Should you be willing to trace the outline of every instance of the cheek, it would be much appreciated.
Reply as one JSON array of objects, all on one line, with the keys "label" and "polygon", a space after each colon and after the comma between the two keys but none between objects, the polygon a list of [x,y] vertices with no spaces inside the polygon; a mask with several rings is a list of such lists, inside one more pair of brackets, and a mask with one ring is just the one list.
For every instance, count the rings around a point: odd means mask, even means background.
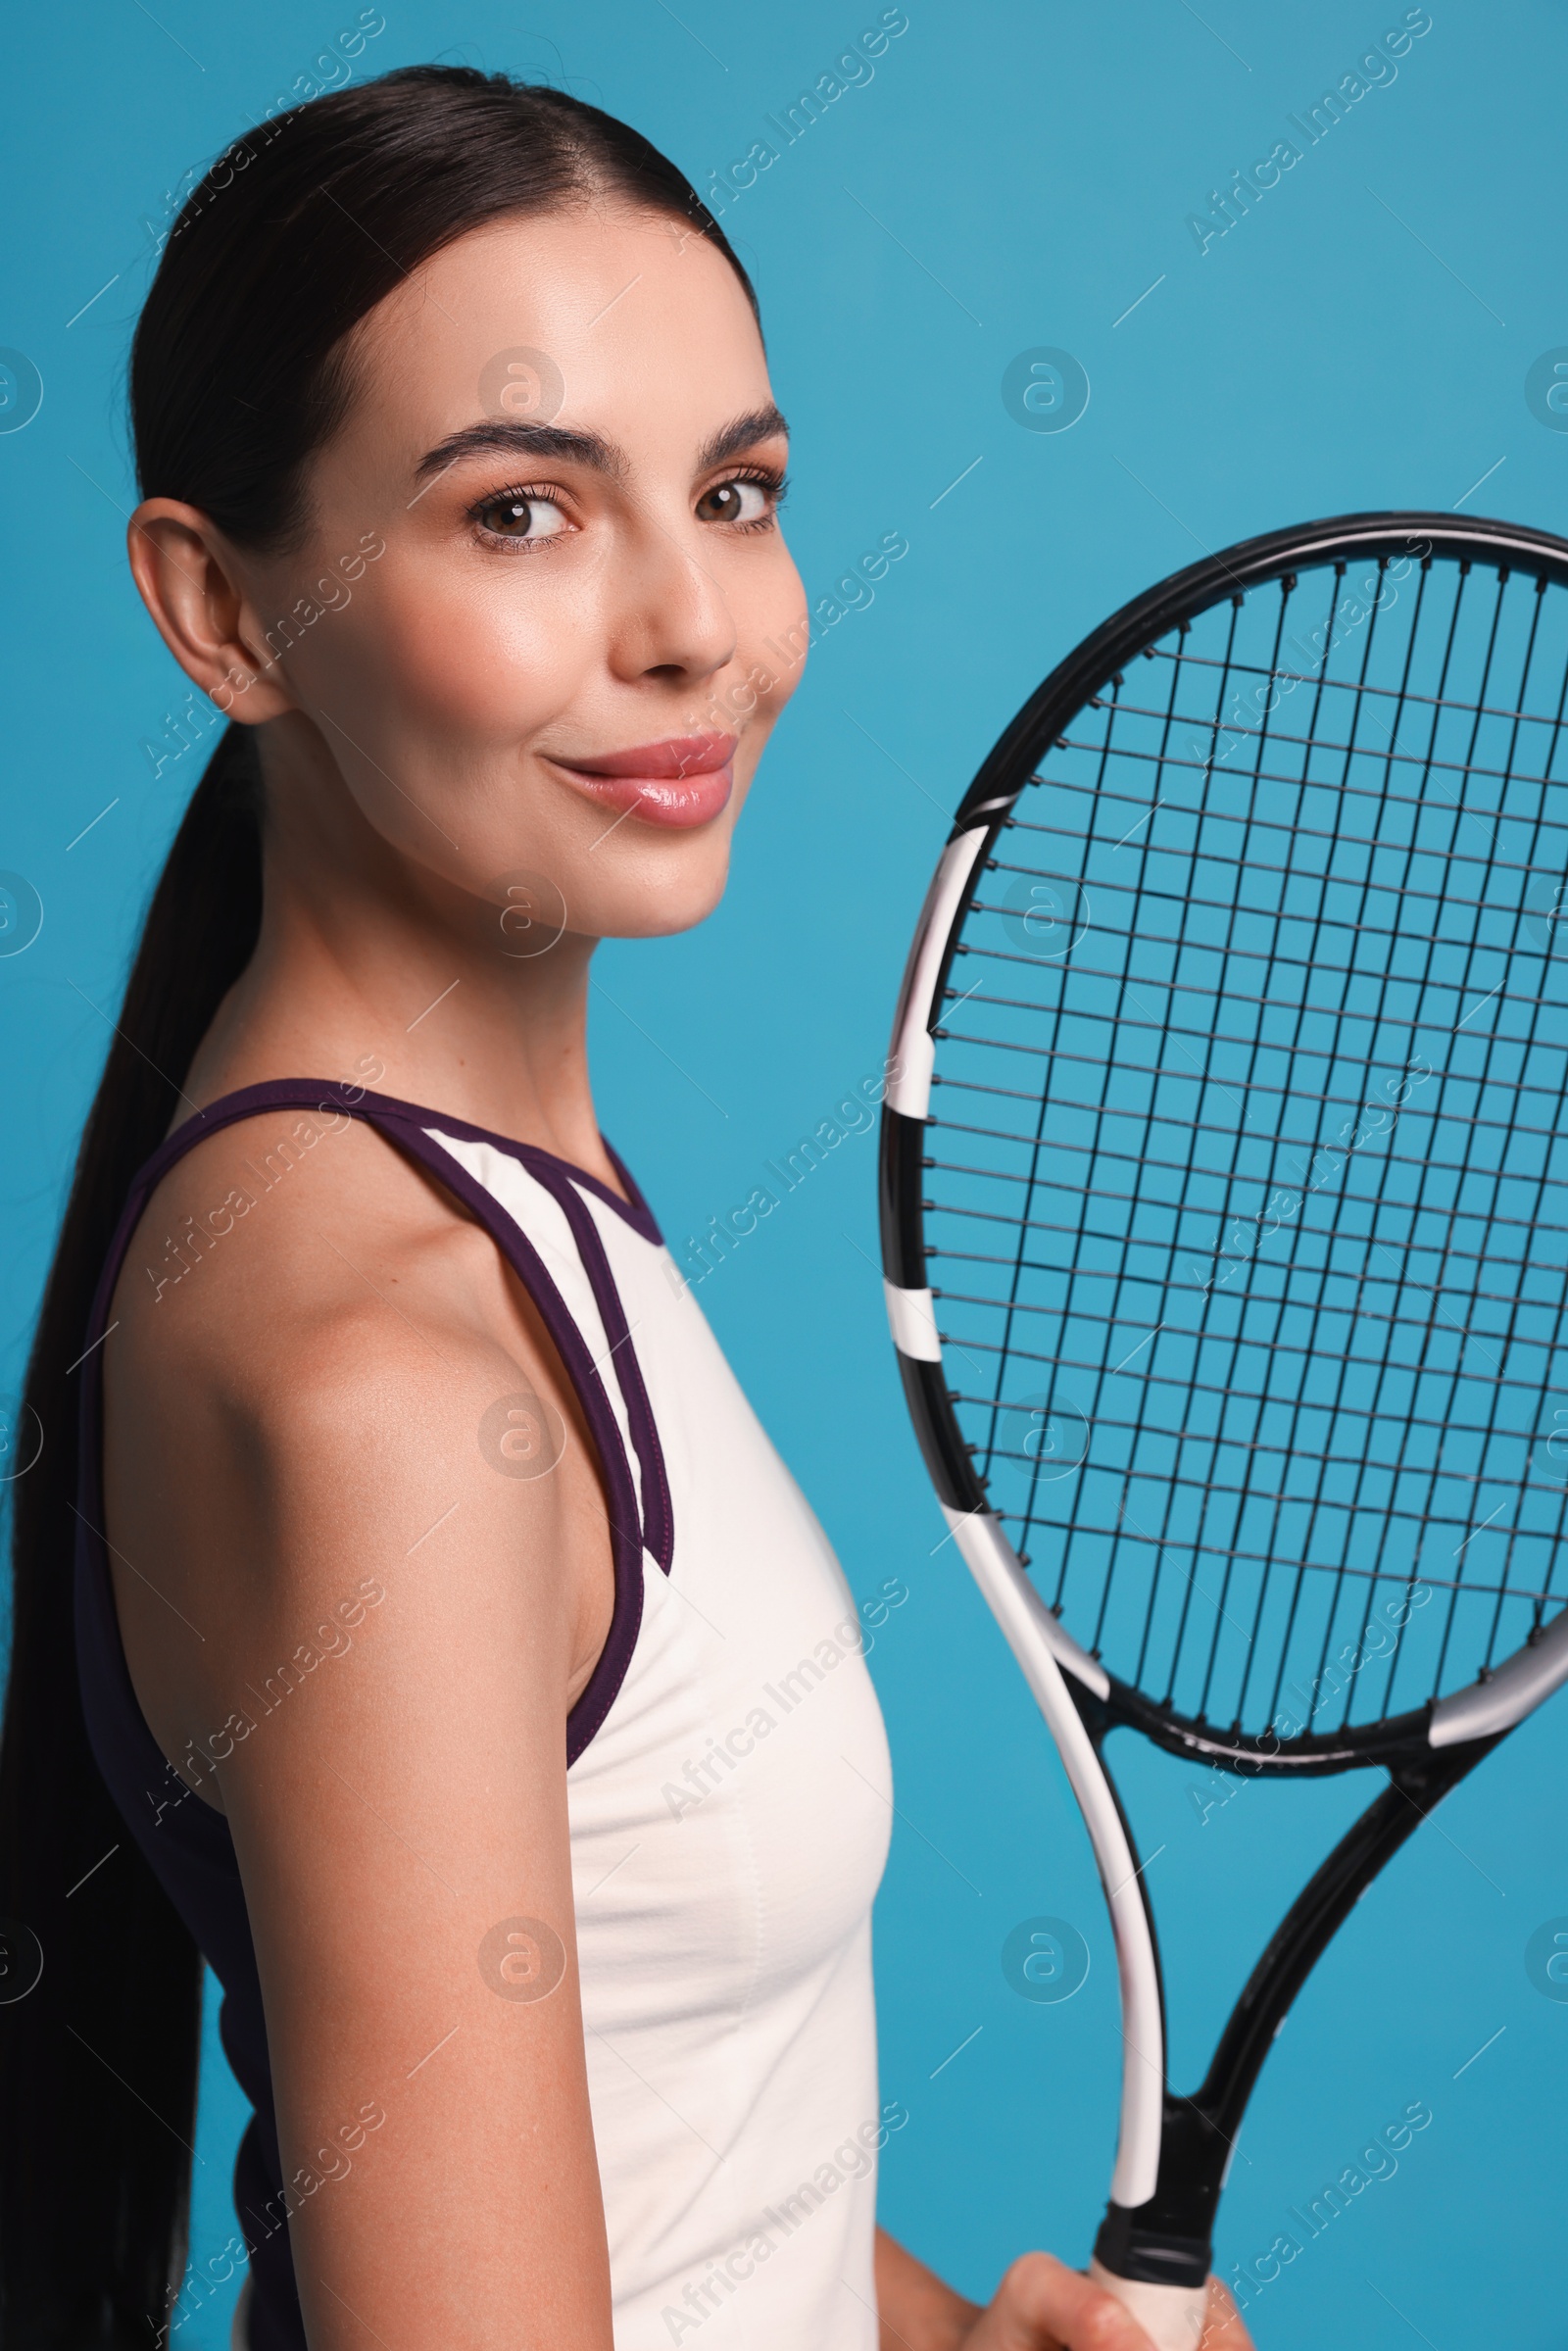
[{"label": "cheek", "polygon": [[746,642],[747,658],[771,672],[775,682],[764,702],[775,717],[797,687],[806,654],[809,611],[803,581],[785,544],[779,539],[776,562],[770,565],[739,618],[739,634]]},{"label": "cheek", "polygon": [[[437,755],[443,742],[457,752],[470,752],[495,742],[513,743],[552,717],[573,695],[592,627],[592,615],[579,609],[587,600],[558,580],[475,580],[467,594],[433,598],[413,569],[377,580],[375,596],[360,599],[367,611],[351,658],[364,662],[383,726],[394,719],[402,740],[424,740]],[[549,558],[510,558],[509,568],[540,567]]]},{"label": "cheek", "polygon": [[562,855],[571,837],[569,819],[519,758],[521,747],[578,700],[592,675],[601,627],[592,584],[509,576],[549,559],[512,558],[500,578],[457,581],[432,594],[428,568],[413,558],[400,571],[391,548],[344,610],[318,622],[290,657],[289,677],[313,716],[360,812],[385,842],[480,897],[501,872],[523,865],[553,874],[575,906]]}]

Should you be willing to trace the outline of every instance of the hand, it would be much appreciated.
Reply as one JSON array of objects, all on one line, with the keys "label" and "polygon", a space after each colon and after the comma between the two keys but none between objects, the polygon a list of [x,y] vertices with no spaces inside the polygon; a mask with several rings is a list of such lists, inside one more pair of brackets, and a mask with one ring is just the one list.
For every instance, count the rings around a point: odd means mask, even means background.
[{"label": "hand", "polygon": [[[1045,2253],[1030,2253],[1015,2261],[1004,2276],[993,2302],[959,2339],[960,2351],[1150,2351],[1148,2335],[1115,2300],[1082,2275]],[[1251,2340],[1225,2286],[1210,2278],[1208,2310],[1199,2351],[1253,2351]]]}]

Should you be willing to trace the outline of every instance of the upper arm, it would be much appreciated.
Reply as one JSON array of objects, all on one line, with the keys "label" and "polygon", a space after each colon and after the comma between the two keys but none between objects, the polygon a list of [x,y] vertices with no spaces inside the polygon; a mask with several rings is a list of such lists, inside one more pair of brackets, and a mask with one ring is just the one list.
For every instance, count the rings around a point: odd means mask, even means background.
[{"label": "upper arm", "polygon": [[[290,2228],[313,2347],[344,2341],[344,2304],[390,2346],[503,2342],[526,2311],[543,2340],[608,2344],[608,2291],[576,1979],[565,1790],[564,1719],[570,1638],[559,1592],[560,1533],[549,1481],[476,1480],[473,1427],[486,1398],[386,1362],[317,1389],[285,1437],[258,1455],[255,1535],[268,1553],[237,1646],[251,1658],[249,1727],[220,1767],[223,1797],[245,1886],[264,1996],[285,2176],[302,2191]],[[510,1919],[541,1922],[546,1975],[514,1986],[498,1965]],[[317,1633],[368,1582],[380,1592],[344,1646]],[[387,2118],[344,2169],[333,2154],[368,2103]],[[546,1997],[510,1997],[538,1989],[563,1965]]]},{"label": "upper arm", "polygon": [[163,1317],[171,1298],[135,1308],[110,1401],[111,1533],[143,1565],[156,1539],[162,1594],[196,1637],[183,1636],[134,1585],[119,1587],[138,1612],[126,1654],[155,1676],[211,1769],[234,1838],[261,1982],[295,2270],[313,2351],[402,2351],[560,2341],[610,2351],[608,2259],[588,2100],[575,1959],[565,1784],[565,1716],[580,1664],[580,1565],[599,1494],[591,1463],[569,1444],[558,1474],[525,1480],[496,1474],[479,1450],[478,1424],[495,1397],[552,1372],[518,1357],[519,1342],[448,1273],[436,1281],[323,1195],[270,1232],[265,1294],[239,1251],[183,1326]]}]

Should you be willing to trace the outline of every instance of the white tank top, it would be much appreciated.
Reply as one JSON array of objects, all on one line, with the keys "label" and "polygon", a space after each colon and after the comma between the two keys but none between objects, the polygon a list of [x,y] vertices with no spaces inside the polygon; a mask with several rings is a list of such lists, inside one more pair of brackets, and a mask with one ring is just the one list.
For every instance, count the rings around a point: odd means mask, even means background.
[{"label": "white tank top", "polygon": [[466,1175],[492,1232],[498,1204],[522,1235],[560,1298],[539,1302],[594,1427],[618,1543],[616,1615],[603,1660],[573,1714],[567,1788],[575,1910],[591,2107],[609,2238],[616,2351],[877,2351],[872,2253],[880,2116],[871,1968],[871,1907],[889,1847],[891,1765],[855,1602],[823,1532],[756,1418],[633,1185],[631,1205],[564,1162],[421,1113],[422,1137]]}]

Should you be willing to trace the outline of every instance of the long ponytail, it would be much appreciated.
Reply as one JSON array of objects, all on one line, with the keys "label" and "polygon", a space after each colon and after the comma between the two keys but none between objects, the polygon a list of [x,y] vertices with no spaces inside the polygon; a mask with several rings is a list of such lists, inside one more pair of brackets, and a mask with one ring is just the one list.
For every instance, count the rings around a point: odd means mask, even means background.
[{"label": "long ponytail", "polygon": [[200,1970],[196,1949],[112,1802],[87,1746],[76,1676],[72,1600],[77,1440],[75,1368],[98,1277],[133,1177],[169,1130],[196,1045],[256,946],[262,898],[255,742],[233,725],[221,737],[180,826],[151,905],[113,1045],[84,1135],[28,1369],[21,1428],[42,1433],[42,1451],[16,1487],[13,1669],[0,1760],[0,1908],[9,1929],[2,1960],[15,1992],[43,1959],[37,1985],[0,2008],[0,2216],[7,2346],[139,2345],[151,2351],[147,2314],[163,2314],[172,2255],[182,2264],[197,2076]]},{"label": "long ponytail", "polygon": [[[0,2344],[4,2351],[160,2351],[170,2296],[183,2268],[197,2081],[201,1970],[195,1947],[111,1800],[88,1749],[76,1678],[73,1610],[77,1370],[95,1288],[132,1179],[172,1126],[196,1047],[255,950],[262,916],[262,792],[253,736],[230,724],[197,787],[153,898],[105,1071],[87,1123],[30,1361],[23,1422],[43,1429],[43,1452],[14,1487],[14,1634],[0,1762]],[[725,255],[756,310],[752,286],[719,228],[678,170],[630,127],[564,93],[464,69],[418,67],[328,94],[246,135],[192,193],[172,233],[136,330],[129,380],[141,493],[194,504],[242,548],[288,550],[308,519],[307,465],[344,416],[353,389],[345,337],[413,269],[458,236],[493,220],[611,198],[679,220]],[[41,1947],[43,1976],[19,1998]]]}]

